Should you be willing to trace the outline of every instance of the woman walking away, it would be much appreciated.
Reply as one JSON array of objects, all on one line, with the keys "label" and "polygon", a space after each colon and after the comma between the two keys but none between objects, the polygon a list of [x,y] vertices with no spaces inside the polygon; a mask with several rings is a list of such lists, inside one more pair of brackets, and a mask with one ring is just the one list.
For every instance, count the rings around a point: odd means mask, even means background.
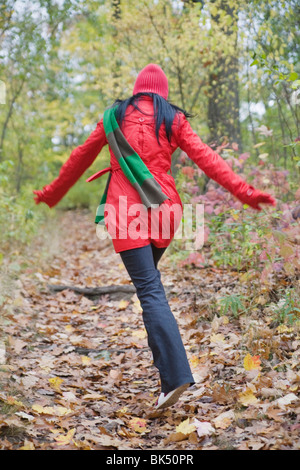
[{"label": "woman walking away", "polygon": [[257,190],[232,171],[226,162],[193,132],[186,112],[168,102],[168,80],[162,69],[157,64],[148,64],[137,76],[132,96],[124,101],[118,100],[108,109],[84,144],[74,149],[55,180],[41,190],[34,191],[36,203],[44,202],[50,207],[55,206],[93,162],[103,147],[108,143],[110,152],[110,167],[99,172],[87,181],[91,181],[109,171],[106,188],[95,222],[104,222],[112,240],[115,251],[119,253],[136,290],[143,312],[143,318],[154,362],[160,373],[161,392],[156,403],[157,410],[176,403],[179,397],[194,381],[177,324],[169,306],[161,280],[158,262],[174,236],[182,215],[182,204],[173,177],[169,174],[172,153],[179,147],[211,178],[243,202],[260,211],[260,203],[275,205],[275,200],[268,194]]}]

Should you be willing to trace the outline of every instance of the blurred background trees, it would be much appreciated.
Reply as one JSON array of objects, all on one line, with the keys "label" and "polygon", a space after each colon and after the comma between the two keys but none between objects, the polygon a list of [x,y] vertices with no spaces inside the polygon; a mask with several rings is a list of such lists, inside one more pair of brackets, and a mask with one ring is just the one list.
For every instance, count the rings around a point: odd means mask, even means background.
[{"label": "blurred background trees", "polygon": [[[292,199],[299,186],[300,165],[299,150],[299,102],[300,98],[299,53],[299,28],[300,8],[297,0],[242,1],[224,0],[181,1],[175,0],[55,0],[2,0],[0,7],[0,79],[5,86],[5,103],[0,103],[0,223],[4,229],[3,240],[23,239],[35,229],[49,210],[34,205],[32,191],[50,182],[57,174],[62,163],[67,159],[73,148],[85,140],[103,114],[104,109],[116,99],[130,97],[137,72],[149,62],[155,62],[162,66],[169,79],[170,91],[169,100],[193,113],[192,126],[205,142],[217,149],[226,158],[247,153],[247,168],[273,169],[288,172],[289,188],[282,195],[280,185],[278,191],[285,201]],[[58,206],[63,208],[86,207],[95,211],[101,189],[98,185],[86,185],[84,176]],[[105,149],[89,171],[102,168],[108,161],[108,153]],[[179,156],[179,151],[174,157],[174,167],[180,174]],[[203,193],[207,182],[203,182],[199,187]]]}]

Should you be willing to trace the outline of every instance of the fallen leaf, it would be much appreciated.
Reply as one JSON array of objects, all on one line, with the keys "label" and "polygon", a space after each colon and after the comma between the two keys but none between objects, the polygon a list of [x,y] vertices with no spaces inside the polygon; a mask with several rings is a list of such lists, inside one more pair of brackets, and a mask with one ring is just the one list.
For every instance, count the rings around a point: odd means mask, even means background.
[{"label": "fallen leaf", "polygon": [[190,363],[193,368],[197,368],[195,367],[198,366],[200,363],[200,358],[198,356],[194,355],[190,357]]},{"label": "fallen leaf", "polygon": [[134,313],[139,314],[143,312],[140,302],[136,294],[134,294],[132,298],[133,302],[132,309]]},{"label": "fallen leaf", "polygon": [[22,350],[24,348],[27,346],[27,343],[24,341],[20,339],[16,339],[11,337],[10,336],[9,341],[10,346],[12,346],[16,353],[19,354]]},{"label": "fallen leaf", "polygon": [[39,414],[44,414],[58,416],[64,416],[69,414],[72,413],[72,410],[64,407],[62,406],[58,406],[50,407],[48,406],[44,407],[40,405],[33,405],[31,409]]},{"label": "fallen leaf", "polygon": [[186,420],[182,422],[177,426],[176,427],[176,431],[177,433],[181,433],[185,435],[187,435],[195,431],[196,429],[196,427],[194,423],[192,422],[191,424],[189,418],[186,419]]},{"label": "fallen leaf", "polygon": [[29,389],[35,386],[36,384],[39,380],[39,378],[32,375],[28,375],[22,378],[22,383],[25,389]]},{"label": "fallen leaf", "polygon": [[96,393],[89,393],[91,394],[87,394],[82,397],[83,400],[105,400],[108,398],[104,395],[103,395]]},{"label": "fallen leaf", "polygon": [[208,422],[202,422],[195,418],[193,422],[196,428],[197,433],[199,437],[203,437],[212,435],[215,431],[214,427]]},{"label": "fallen leaf", "polygon": [[225,429],[229,427],[235,417],[234,412],[231,410],[230,410],[220,414],[218,417],[213,420],[215,427],[218,428]]},{"label": "fallen leaf", "polygon": [[129,422],[129,427],[138,433],[143,433],[147,431],[146,426],[147,423],[146,420],[141,418],[135,417],[136,418],[132,418]]},{"label": "fallen leaf", "polygon": [[60,386],[63,382],[64,380],[58,377],[54,377],[49,379],[48,380],[51,386],[55,391],[60,392],[61,392]]},{"label": "fallen leaf", "polygon": [[21,450],[35,450],[35,446],[34,446],[33,442],[26,440],[25,441],[23,446],[18,449]]},{"label": "fallen leaf", "polygon": [[225,342],[225,338],[223,334],[212,334],[210,338],[211,343],[223,343]]},{"label": "fallen leaf", "polygon": [[244,361],[244,366],[245,370],[250,371],[256,369],[254,370],[259,370],[261,369],[261,365],[260,356],[256,355],[257,356],[251,356],[249,353],[245,356]]},{"label": "fallen leaf", "polygon": [[71,326],[73,325],[66,325],[65,328],[66,333],[70,333],[70,334],[74,332],[75,331],[74,327]]},{"label": "fallen leaf", "polygon": [[82,356],[81,358],[83,366],[84,365],[90,365],[92,361],[92,359],[90,357],[86,356]]},{"label": "fallen leaf", "polygon": [[129,303],[129,301],[123,300],[122,299],[119,303],[118,308],[118,310],[124,310],[128,307]]},{"label": "fallen leaf", "polygon": [[121,371],[119,370],[112,370],[109,372],[109,376],[113,379],[114,383],[118,383],[123,379],[123,375]]},{"label": "fallen leaf", "polygon": [[63,399],[70,402],[77,403],[79,400],[78,399],[73,392],[63,392],[62,395]]},{"label": "fallen leaf", "polygon": [[136,337],[140,339],[143,339],[147,337],[147,333],[145,329],[140,329],[142,330],[133,331],[132,336]]},{"label": "fallen leaf", "polygon": [[245,406],[254,405],[258,403],[258,400],[253,393],[254,392],[250,389],[248,387],[245,391],[240,393],[239,396],[238,401]]},{"label": "fallen leaf", "polygon": [[269,419],[273,419],[275,421],[280,423],[284,421],[283,414],[284,416],[284,413],[281,408],[271,407],[269,407],[266,412],[266,416],[267,415]]},{"label": "fallen leaf", "polygon": [[73,438],[73,437],[75,433],[75,429],[70,429],[65,435],[61,434],[60,434],[54,438],[58,445],[66,445],[70,443]]},{"label": "fallen leaf", "polygon": [[299,400],[299,399],[294,393],[290,393],[285,396],[281,398],[280,398],[275,402],[281,407],[285,407],[283,406],[289,405],[294,402]]},{"label": "fallen leaf", "polygon": [[6,403],[12,406],[21,407],[21,408],[25,408],[25,406],[21,401],[17,400],[13,397],[12,396],[8,396],[6,400]]},{"label": "fallen leaf", "polygon": [[125,406],[121,408],[116,411],[115,414],[120,417],[121,416],[122,416],[128,413],[128,408]]},{"label": "fallen leaf", "polygon": [[[113,447],[117,448],[122,447],[123,443],[122,441],[106,435],[97,436],[92,434],[85,434],[84,437],[86,441],[90,441],[98,445],[106,447]],[[74,443],[78,448],[80,443],[75,441]],[[84,443],[85,447],[88,444]]]},{"label": "fallen leaf", "polygon": [[33,421],[35,420],[34,416],[31,415],[27,413],[20,411],[21,412],[17,412],[14,414],[22,418],[23,419],[27,419],[29,421]]}]

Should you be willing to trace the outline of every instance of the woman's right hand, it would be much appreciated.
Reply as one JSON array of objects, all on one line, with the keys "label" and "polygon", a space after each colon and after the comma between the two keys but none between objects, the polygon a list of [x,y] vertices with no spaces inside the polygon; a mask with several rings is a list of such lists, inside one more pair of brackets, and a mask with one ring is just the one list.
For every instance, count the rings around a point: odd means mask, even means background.
[{"label": "woman's right hand", "polygon": [[42,202],[42,191],[40,190],[35,190],[34,189],[33,194],[35,194],[34,199],[35,203],[38,204],[41,202]]}]

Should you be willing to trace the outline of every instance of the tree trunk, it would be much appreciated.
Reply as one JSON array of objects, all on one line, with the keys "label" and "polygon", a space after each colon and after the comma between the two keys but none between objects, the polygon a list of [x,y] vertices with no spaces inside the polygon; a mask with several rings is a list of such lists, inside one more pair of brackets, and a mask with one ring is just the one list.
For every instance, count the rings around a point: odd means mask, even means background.
[{"label": "tree trunk", "polygon": [[[215,62],[215,71],[209,75],[209,79],[210,91],[208,97],[208,107],[207,118],[210,134],[208,141],[217,145],[221,143],[225,137],[231,142],[236,142],[239,146],[239,150],[241,150],[241,138],[239,112],[239,91],[238,68],[238,55],[230,56],[222,54]],[[218,10],[224,10],[232,19],[232,27],[222,31],[231,41],[234,40],[236,47],[237,43],[237,12],[236,7],[229,6],[227,0],[211,0],[212,3],[216,2],[218,5]],[[201,3],[203,7],[206,0],[184,0],[184,7],[187,8],[189,4]],[[219,15],[212,16],[213,22],[219,23]]]},{"label": "tree trunk", "polygon": [[[236,142],[239,146],[239,150],[241,150],[241,139],[239,109],[239,91],[238,68],[238,56],[221,55],[216,61],[215,72],[211,73],[209,77],[210,87],[208,110],[208,124],[210,131],[210,141],[215,142],[218,144],[225,138],[230,142]],[[232,27],[227,30],[222,32],[230,38],[230,42],[234,42],[235,50],[237,50],[237,12],[235,8],[228,5],[227,0],[221,0],[220,9],[225,11],[232,19]],[[217,24],[219,20],[219,14],[212,18]]]},{"label": "tree trunk", "polygon": [[12,116],[14,108],[14,105],[22,90],[23,86],[25,82],[25,78],[23,78],[19,86],[15,92],[13,93],[11,101],[9,105],[9,108],[4,122],[2,128],[0,140],[0,161],[4,159],[3,157],[4,157],[3,151],[5,135],[7,130],[8,124]]},{"label": "tree trunk", "polygon": [[120,92],[120,62],[118,58],[118,23],[121,18],[121,4],[120,0],[111,0],[111,4],[113,12],[113,31],[112,35],[115,48],[113,55],[112,67],[113,67],[112,73],[113,77],[113,87],[115,94],[115,98],[117,98]]}]

